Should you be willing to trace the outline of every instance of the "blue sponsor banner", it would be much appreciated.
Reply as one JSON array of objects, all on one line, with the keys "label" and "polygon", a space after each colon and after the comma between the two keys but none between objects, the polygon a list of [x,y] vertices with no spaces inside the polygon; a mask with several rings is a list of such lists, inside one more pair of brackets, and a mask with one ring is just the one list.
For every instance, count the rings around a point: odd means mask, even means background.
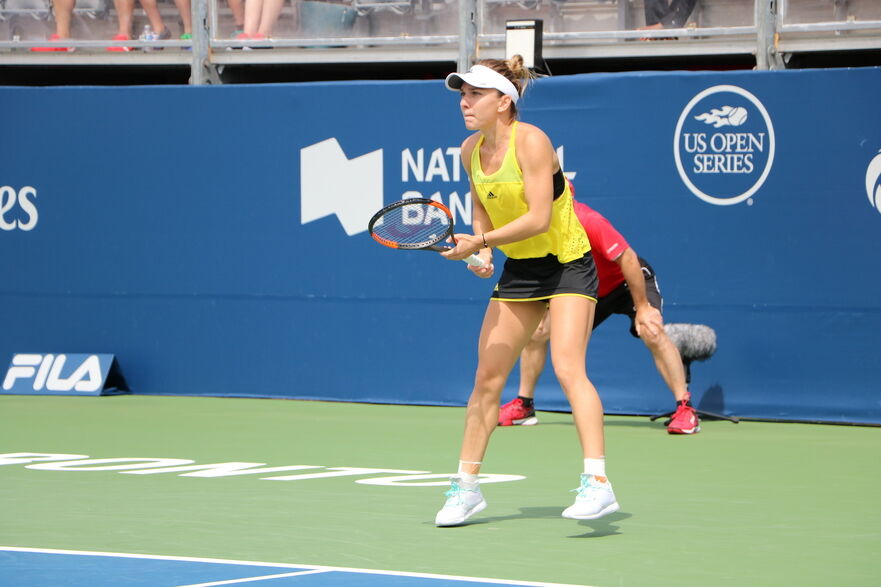
[{"label": "blue sponsor banner", "polygon": [[15,353],[12,358],[0,387],[0,393],[8,394],[41,395],[78,395],[93,396],[126,393],[127,389],[114,356],[109,354]]},{"label": "blue sponsor banner", "polygon": [[[472,209],[458,148],[467,135],[458,112],[458,96],[437,80],[214,87],[0,88],[5,138],[0,143],[0,249],[4,278],[0,284],[0,354],[23,348],[112,348],[126,363],[126,378],[139,393],[285,397],[462,406],[472,384],[480,322],[493,282],[474,278],[461,262],[451,263],[432,253],[394,251],[375,244],[365,230],[375,209],[406,196],[438,198],[450,207],[461,230],[469,230]],[[521,103],[521,118],[547,131],[580,198],[609,218],[659,274],[667,321],[707,324],[717,332],[718,350],[710,360],[692,365],[692,394],[741,417],[881,423],[881,374],[875,360],[881,326],[881,274],[876,257],[881,245],[881,119],[877,115],[881,69],[819,71],[597,74],[538,79]],[[629,336],[627,319],[613,316],[593,334],[587,368],[610,413],[653,413],[669,410],[672,400],[642,343]],[[537,393],[539,409],[567,410],[566,400],[548,368]],[[21,147],[37,119],[54,137],[41,143],[39,154]],[[517,386],[515,370],[505,399]]]}]

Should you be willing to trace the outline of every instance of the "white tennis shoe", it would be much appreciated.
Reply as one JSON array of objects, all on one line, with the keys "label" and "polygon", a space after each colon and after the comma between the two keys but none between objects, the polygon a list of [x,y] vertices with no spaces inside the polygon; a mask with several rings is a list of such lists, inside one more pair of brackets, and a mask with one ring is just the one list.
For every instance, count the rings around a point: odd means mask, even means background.
[{"label": "white tennis shoe", "polygon": [[599,518],[619,510],[619,505],[616,499],[611,485],[608,480],[600,481],[593,475],[581,474],[581,486],[573,491],[577,493],[575,503],[561,513],[564,518],[583,520],[590,520]]},{"label": "white tennis shoe", "polygon": [[478,482],[468,483],[458,476],[452,476],[451,481],[451,487],[444,495],[448,498],[441,510],[436,514],[435,525],[440,527],[460,525],[473,515],[485,509],[487,504],[483,497]]}]

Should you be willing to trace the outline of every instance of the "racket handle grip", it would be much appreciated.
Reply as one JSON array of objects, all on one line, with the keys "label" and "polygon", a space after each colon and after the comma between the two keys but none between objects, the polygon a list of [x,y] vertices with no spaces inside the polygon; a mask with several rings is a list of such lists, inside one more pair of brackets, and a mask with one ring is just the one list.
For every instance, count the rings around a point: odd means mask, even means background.
[{"label": "racket handle grip", "polygon": [[475,267],[484,267],[484,262],[477,256],[473,254],[468,257],[462,260],[468,264]]}]

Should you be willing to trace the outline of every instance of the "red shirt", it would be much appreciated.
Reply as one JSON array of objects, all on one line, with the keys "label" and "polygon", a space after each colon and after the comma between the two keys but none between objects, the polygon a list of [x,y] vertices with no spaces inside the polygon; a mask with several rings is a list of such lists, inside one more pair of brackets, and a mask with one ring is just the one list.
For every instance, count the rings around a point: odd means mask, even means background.
[{"label": "red shirt", "polygon": [[625,281],[624,276],[619,265],[615,261],[629,246],[624,237],[613,227],[609,221],[597,212],[581,202],[575,201],[574,206],[575,212],[586,232],[591,245],[591,252],[596,264],[599,283],[598,297],[605,297]]}]

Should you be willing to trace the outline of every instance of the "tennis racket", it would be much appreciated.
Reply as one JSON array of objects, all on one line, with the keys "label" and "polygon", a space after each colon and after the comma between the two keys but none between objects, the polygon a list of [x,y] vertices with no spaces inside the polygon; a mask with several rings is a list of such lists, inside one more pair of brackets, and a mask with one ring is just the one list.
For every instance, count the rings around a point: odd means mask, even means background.
[{"label": "tennis racket", "polygon": [[[371,219],[368,225],[368,229],[372,237],[382,245],[395,249],[445,251],[453,248],[443,243],[449,239],[456,242],[453,236],[454,226],[452,215],[449,209],[441,203],[425,198],[411,198],[395,202],[379,210]],[[485,263],[474,254],[463,260],[474,267],[482,267]]]}]

